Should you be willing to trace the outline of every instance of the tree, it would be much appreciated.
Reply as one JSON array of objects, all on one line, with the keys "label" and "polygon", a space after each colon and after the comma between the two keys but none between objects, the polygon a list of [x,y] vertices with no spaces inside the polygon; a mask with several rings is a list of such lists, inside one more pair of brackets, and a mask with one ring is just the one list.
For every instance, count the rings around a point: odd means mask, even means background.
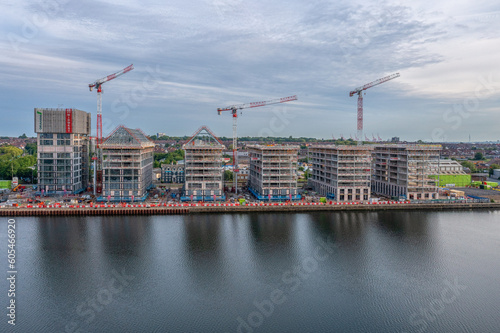
[{"label": "tree", "polygon": [[460,164],[464,167],[470,169],[471,173],[473,173],[477,172],[477,170],[474,164],[475,163],[473,163],[469,161],[464,161]]},{"label": "tree", "polygon": [[229,170],[225,170],[224,173],[224,180],[227,181],[232,181],[233,179],[233,172]]},{"label": "tree", "polygon": [[22,135],[17,138],[23,139],[27,139],[28,138],[24,132]]},{"label": "tree", "polygon": [[37,144],[35,143],[27,143],[25,147],[25,151],[30,155],[35,155],[37,152]]},{"label": "tree", "polygon": [[480,152],[476,152],[474,156],[474,160],[482,160],[483,158],[483,154]]}]

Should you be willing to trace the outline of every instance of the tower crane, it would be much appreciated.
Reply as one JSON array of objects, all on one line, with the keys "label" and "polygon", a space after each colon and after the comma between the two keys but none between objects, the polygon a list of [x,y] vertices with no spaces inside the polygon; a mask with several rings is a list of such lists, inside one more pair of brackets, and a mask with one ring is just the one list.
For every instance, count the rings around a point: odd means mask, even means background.
[{"label": "tower crane", "polygon": [[[96,169],[94,163],[94,196],[96,192],[96,186],[98,189],[99,194],[102,189],[102,156],[100,149],[100,145],[103,141],[102,132],[102,84],[109,81],[114,79],[134,69],[133,64],[132,64],[121,70],[115,73],[111,74],[92,83],[88,85],[91,92],[95,88],[97,88],[97,122],[96,145],[96,155],[98,156],[92,159],[97,162],[97,167]],[[97,181],[96,178],[96,173],[97,175]]]},{"label": "tower crane", "polygon": [[356,94],[358,95],[357,110],[357,130],[358,146],[363,142],[359,141],[363,139],[363,91],[367,89],[383,83],[396,78],[400,76],[398,72],[371,82],[359,87],[352,91],[350,91],[349,96],[351,97]]},{"label": "tower crane", "polygon": [[98,146],[102,141],[102,84],[118,77],[134,69],[133,64],[132,64],[127,67],[115,73],[109,75],[90,84],[89,83],[89,88],[91,92],[94,88],[97,88],[97,131],[96,138]]},{"label": "tower crane", "polygon": [[234,105],[222,108],[217,108],[218,115],[221,115],[221,112],[226,111],[231,111],[233,118],[233,173],[234,171],[233,180],[233,186],[237,195],[237,174],[239,171],[237,159],[237,124],[238,110],[249,108],[259,107],[274,104],[282,103],[297,100],[297,95],[292,96],[286,97],[270,100],[269,101],[253,102],[244,104]]}]

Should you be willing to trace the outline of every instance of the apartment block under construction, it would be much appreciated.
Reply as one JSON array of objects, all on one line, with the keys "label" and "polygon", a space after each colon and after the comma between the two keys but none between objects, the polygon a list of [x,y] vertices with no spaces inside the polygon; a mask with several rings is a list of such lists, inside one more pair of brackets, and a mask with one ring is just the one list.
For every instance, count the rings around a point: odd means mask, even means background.
[{"label": "apartment block under construction", "polygon": [[89,177],[89,139],[91,122],[90,113],[80,110],[72,109],[34,108],[34,128],[37,135],[37,165],[39,190],[45,194],[75,194],[84,191],[88,185]]},{"label": "apartment block under construction", "polygon": [[364,146],[344,145],[340,146],[330,145],[325,146],[315,146],[309,147],[309,159],[312,166],[312,174],[309,179],[309,183],[315,191],[329,199],[341,202],[350,201],[365,201],[370,199],[371,159],[371,154],[373,150],[373,146]]},{"label": "apartment block under construction", "polygon": [[389,144],[385,145],[376,146],[374,153],[374,166],[372,182],[372,192],[389,197],[396,197],[414,200],[422,200],[437,199],[438,195],[437,180],[430,177],[436,173],[435,166],[439,162],[441,145],[393,145]]},{"label": "apartment block under construction", "polygon": [[102,166],[103,170],[103,196],[97,199],[100,201],[120,201],[124,202],[133,201],[142,201],[146,199],[147,191],[152,185],[153,156],[154,144],[143,132],[138,129],[132,129],[122,126],[118,126],[104,141],[101,145],[103,158]]},{"label": "apartment block under construction", "polygon": [[250,159],[249,191],[259,200],[296,200],[301,198],[297,191],[297,180],[296,171],[299,146],[283,145],[271,145],[267,146],[261,145],[251,145],[247,147],[249,153]]},{"label": "apartment block under construction", "polygon": [[223,185],[223,151],[225,147],[215,135],[204,125],[192,136],[188,142],[183,145],[185,153],[185,180],[183,192],[182,201],[210,201],[225,200]]}]

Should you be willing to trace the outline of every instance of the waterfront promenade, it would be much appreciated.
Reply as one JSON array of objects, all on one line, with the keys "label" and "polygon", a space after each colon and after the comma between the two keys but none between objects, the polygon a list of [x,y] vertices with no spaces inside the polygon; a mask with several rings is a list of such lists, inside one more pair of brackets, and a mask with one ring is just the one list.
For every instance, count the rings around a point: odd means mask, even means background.
[{"label": "waterfront promenade", "polygon": [[371,203],[360,203],[356,202],[348,203],[255,203],[244,205],[233,203],[208,203],[162,204],[133,204],[70,205],[64,206],[60,205],[15,207],[7,207],[0,209],[0,216],[10,217],[15,216],[84,216],[107,215],[169,215],[205,213],[242,213],[265,212],[277,212],[292,213],[326,211],[372,211],[395,210],[459,210],[482,209],[500,209],[500,203],[457,202],[445,203],[418,203],[390,201]]}]

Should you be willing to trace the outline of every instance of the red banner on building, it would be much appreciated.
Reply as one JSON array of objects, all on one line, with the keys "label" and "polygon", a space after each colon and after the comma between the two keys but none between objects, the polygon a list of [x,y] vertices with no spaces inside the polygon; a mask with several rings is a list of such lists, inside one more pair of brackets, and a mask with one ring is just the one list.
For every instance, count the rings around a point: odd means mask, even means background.
[{"label": "red banner on building", "polygon": [[66,109],[66,133],[72,133],[72,109]]}]

